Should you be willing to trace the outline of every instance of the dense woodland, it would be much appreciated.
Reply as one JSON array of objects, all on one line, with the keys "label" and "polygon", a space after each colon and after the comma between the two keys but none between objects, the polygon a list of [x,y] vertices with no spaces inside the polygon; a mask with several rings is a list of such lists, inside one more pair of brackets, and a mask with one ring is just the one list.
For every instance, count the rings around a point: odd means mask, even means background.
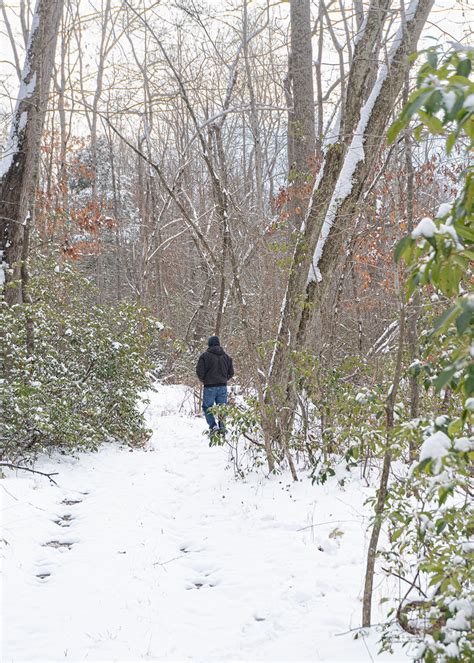
[{"label": "dense woodland", "polygon": [[[219,334],[236,367],[234,397],[225,412],[230,444],[241,447],[238,477],[260,466],[272,473],[289,470],[294,480],[324,482],[343,464],[376,488],[361,624],[370,626],[374,572],[382,556],[384,570],[404,580],[382,643],[388,648],[393,637],[419,643],[415,658],[466,662],[472,655],[473,460],[472,427],[474,398],[472,261],[474,257],[474,100],[472,10],[464,0],[455,3],[457,35],[449,32],[443,3],[432,0],[379,0],[178,2],[41,0],[1,7],[7,64],[2,64],[1,124],[5,156],[0,163],[0,231],[3,299],[0,305],[2,414],[0,448],[4,463],[29,464],[38,453],[94,448],[113,439],[143,446],[148,436],[138,406],[143,391],[155,380],[198,387],[194,365],[210,334]],[[390,543],[378,554],[382,525]]]}]

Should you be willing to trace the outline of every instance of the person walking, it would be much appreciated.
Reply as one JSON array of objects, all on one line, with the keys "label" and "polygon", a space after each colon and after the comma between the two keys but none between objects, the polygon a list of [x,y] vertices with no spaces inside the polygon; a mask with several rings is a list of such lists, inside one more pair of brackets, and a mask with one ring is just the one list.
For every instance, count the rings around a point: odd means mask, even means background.
[{"label": "person walking", "polygon": [[218,336],[211,336],[208,340],[208,347],[206,351],[201,354],[197,362],[196,371],[197,376],[204,386],[203,395],[203,409],[206,420],[209,426],[211,437],[217,433],[224,433],[224,424],[222,420],[217,423],[213,413],[208,410],[214,405],[227,404],[227,382],[233,377],[234,373],[232,358],[226,354],[222,347]]}]

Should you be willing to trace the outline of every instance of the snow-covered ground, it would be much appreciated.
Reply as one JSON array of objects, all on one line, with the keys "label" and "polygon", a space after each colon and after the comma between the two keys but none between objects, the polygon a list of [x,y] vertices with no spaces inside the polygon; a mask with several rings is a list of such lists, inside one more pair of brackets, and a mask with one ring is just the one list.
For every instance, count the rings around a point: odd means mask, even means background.
[{"label": "snow-covered ground", "polygon": [[147,449],[133,451],[117,445],[104,446],[97,454],[81,454],[78,460],[59,456],[38,461],[35,469],[58,472],[56,487],[40,476],[10,472],[0,483],[2,524],[2,661],[136,661],[144,659],[162,661],[334,661],[407,660],[404,653],[378,655],[377,634],[355,639],[347,631],[359,626],[369,511],[362,505],[370,492],[359,481],[350,481],[341,489],[333,479],[324,486],[312,486],[308,479],[294,485],[287,476],[267,478],[251,473],[244,479],[235,479],[226,448],[209,448],[203,435],[204,419],[192,415],[192,404],[181,387],[161,387],[153,396],[147,415],[154,434]]}]

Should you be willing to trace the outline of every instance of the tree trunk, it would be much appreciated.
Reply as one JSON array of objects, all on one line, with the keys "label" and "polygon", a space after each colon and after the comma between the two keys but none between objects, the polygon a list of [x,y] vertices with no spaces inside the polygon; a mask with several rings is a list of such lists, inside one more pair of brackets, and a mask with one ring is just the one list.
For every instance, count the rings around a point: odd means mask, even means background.
[{"label": "tree trunk", "polygon": [[358,204],[365,190],[367,179],[374,165],[394,103],[401,89],[408,64],[407,56],[413,52],[434,0],[420,0],[412,16],[409,16],[404,30],[399,32],[389,62],[385,64],[367,102],[363,103],[365,86],[371,70],[371,49],[378,40],[385,16],[390,4],[387,0],[374,0],[369,8],[364,32],[355,45],[353,61],[349,75],[348,87],[352,92],[341,112],[342,139],[328,148],[322,168],[316,181],[300,239],[296,246],[284,301],[277,340],[271,364],[265,402],[271,406],[274,414],[272,436],[288,435],[281,425],[280,412],[292,409],[290,381],[292,351],[306,341],[307,331],[328,289],[351,223],[356,214]]},{"label": "tree trunk", "polygon": [[[221,211],[220,215],[222,235],[222,250],[220,258],[220,279],[218,307],[214,333],[219,336],[222,331],[224,308],[225,304],[226,282],[226,267],[230,236],[228,211],[227,208]],[[216,149],[219,171],[219,179],[225,192],[228,188],[227,168],[226,166],[224,149],[222,139],[221,127],[215,124],[213,128],[215,134],[216,144]],[[219,208],[219,199],[216,203],[217,210]]]},{"label": "tree trunk", "polygon": [[[312,258],[344,161],[346,143],[351,141],[345,138],[345,142],[333,144],[328,148],[315,185],[299,238],[296,245],[284,300],[277,339],[270,367],[266,393],[266,407],[270,412],[267,418],[270,437],[280,440],[288,437],[287,418],[281,417],[279,413],[288,413],[292,408],[290,377],[291,367],[291,351],[297,347],[297,337],[305,305],[305,295]],[[366,27],[355,47],[353,60],[349,74],[349,79],[354,93],[341,112],[343,124],[351,135],[357,123],[363,103],[361,92],[364,88],[370,65],[370,57],[374,40],[382,29],[391,0],[372,0],[368,13]]]},{"label": "tree trunk", "polygon": [[[407,226],[407,231],[411,233],[414,226],[414,173],[411,131],[408,127],[405,133],[404,140],[404,145],[406,176],[406,188],[405,207]],[[410,363],[414,360],[418,352],[418,342],[417,329],[420,305],[420,294],[417,289],[413,296],[412,303],[408,306],[407,325],[407,341]],[[419,383],[418,376],[413,372],[409,376],[410,390],[410,416],[413,420],[418,417],[419,407]],[[407,75],[405,82],[403,101],[404,105],[408,102],[409,94],[409,80]],[[413,461],[416,455],[416,451],[413,440],[410,440],[409,451],[410,460]]]},{"label": "tree trunk", "polygon": [[290,215],[293,226],[299,226],[303,213],[305,201],[304,189],[312,176],[312,165],[315,155],[315,118],[312,61],[311,24],[310,0],[291,0],[290,5],[291,40],[291,55],[289,59],[289,91],[288,98],[292,104],[292,108],[289,112],[288,141],[288,152],[290,192]]},{"label": "tree trunk", "polygon": [[0,163],[0,255],[5,273],[5,300],[10,305],[22,302],[21,267],[25,229],[29,222],[29,212],[33,204],[39,168],[40,146],[46,111],[58,31],[63,5],[62,0],[38,0],[34,14],[22,75],[20,89],[5,153]]},{"label": "tree trunk", "polygon": [[[366,189],[367,181],[376,162],[377,157],[393,107],[400,92],[409,66],[408,56],[416,49],[417,42],[432,6],[434,0],[419,0],[415,13],[400,30],[399,45],[393,52],[389,61],[381,71],[369,98],[359,112],[360,120],[349,149],[349,155],[354,162],[354,152],[360,149],[360,156],[355,159],[355,165],[343,165],[336,187],[336,191],[329,205],[329,219],[325,219],[312,262],[298,335],[299,342],[306,342],[307,330],[310,326],[312,317],[324,298],[328,289],[343,246],[348,240],[349,231],[352,223],[357,214],[357,209]],[[339,184],[343,188],[348,177],[352,184],[346,195],[338,197]],[[349,127],[346,113],[345,127]],[[370,76],[370,63],[366,74]]]},{"label": "tree trunk", "polygon": [[383,465],[375,508],[374,521],[368,549],[363,600],[363,607],[362,626],[367,627],[371,625],[371,611],[375,565],[378,543],[383,520],[383,514],[388,492],[388,485],[391,463],[391,438],[394,425],[394,410],[401,377],[403,351],[405,339],[405,311],[402,306],[400,314],[400,333],[396,364],[393,381],[386,402],[386,448],[383,461]]}]

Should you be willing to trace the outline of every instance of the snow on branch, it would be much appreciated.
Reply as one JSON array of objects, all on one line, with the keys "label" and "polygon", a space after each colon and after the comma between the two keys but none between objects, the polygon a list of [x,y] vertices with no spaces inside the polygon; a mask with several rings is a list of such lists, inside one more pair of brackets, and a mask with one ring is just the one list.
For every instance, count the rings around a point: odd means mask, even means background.
[{"label": "snow on branch", "polygon": [[371,347],[367,353],[368,357],[375,355],[382,354],[390,351],[390,344],[398,333],[399,331],[399,320],[394,320],[396,321],[391,322],[381,335],[377,339]]},{"label": "snow on branch", "polygon": [[[381,67],[376,81],[368,99],[361,110],[359,122],[351,142],[334,190],[314,253],[308,276],[308,282],[321,281],[322,277],[318,266],[323,252],[324,246],[335,219],[338,210],[344,200],[350,195],[353,185],[353,177],[359,162],[364,160],[365,156],[364,151],[365,132],[375,105],[387,76],[396,53],[401,45],[406,26],[402,24],[399,28],[390,49],[387,60]],[[419,0],[412,0],[406,14],[406,22],[412,21],[418,8]]]},{"label": "snow on branch", "polygon": [[30,62],[33,40],[39,25],[39,8],[40,0],[37,0],[32,22],[21,79],[20,87],[9,135],[4,149],[3,154],[0,158],[0,181],[11,168],[15,157],[19,152],[21,148],[20,143],[20,136],[27,124],[28,117],[28,113],[24,108],[24,102],[32,96],[36,88],[37,77],[35,72],[31,73]]}]

